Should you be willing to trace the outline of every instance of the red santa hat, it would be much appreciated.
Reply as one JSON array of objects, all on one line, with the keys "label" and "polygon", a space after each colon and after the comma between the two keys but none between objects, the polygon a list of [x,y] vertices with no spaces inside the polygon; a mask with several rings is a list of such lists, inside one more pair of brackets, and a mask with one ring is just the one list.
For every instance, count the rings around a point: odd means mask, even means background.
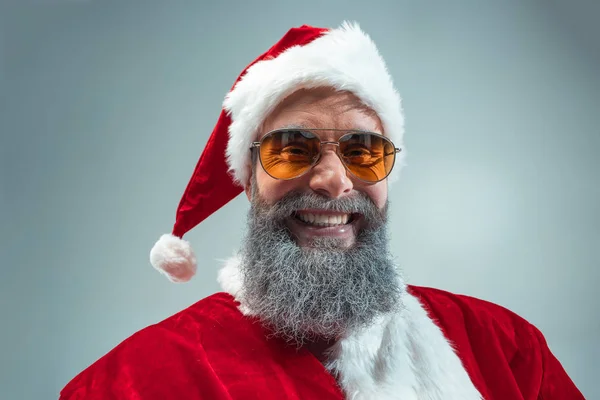
[{"label": "red santa hat", "polygon": [[[197,271],[196,258],[189,242],[183,240],[183,235],[242,192],[249,182],[251,171],[251,142],[258,139],[258,129],[266,117],[283,99],[299,89],[328,87],[353,93],[367,106],[374,110],[381,120],[385,135],[389,137],[397,147],[403,147],[404,121],[400,97],[375,44],[361,29],[357,24],[344,22],[338,29],[319,28],[305,25],[291,29],[274,45],[244,69],[225,98],[221,113],[178,206],[175,223],[171,232],[161,236],[150,252],[150,264],[173,282],[185,282],[190,280]],[[392,182],[397,176],[403,160],[396,160],[396,167],[387,179]]]}]

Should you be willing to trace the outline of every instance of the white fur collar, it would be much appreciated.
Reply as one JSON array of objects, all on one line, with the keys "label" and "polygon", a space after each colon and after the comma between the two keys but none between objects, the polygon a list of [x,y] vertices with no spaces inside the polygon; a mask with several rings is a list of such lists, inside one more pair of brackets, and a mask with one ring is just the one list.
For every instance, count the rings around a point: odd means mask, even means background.
[{"label": "white fur collar", "polygon": [[[480,400],[482,397],[472,383],[460,360],[439,328],[435,325],[417,299],[406,291],[403,300],[404,307],[401,312],[380,318],[375,324],[365,331],[352,334],[336,343],[331,350],[330,360],[324,365],[334,375],[345,393],[347,399],[358,400],[374,399],[379,400],[397,399],[408,400]],[[239,270],[239,259],[234,257],[228,260],[219,273],[218,280],[224,290],[233,296],[241,304],[240,311],[245,315],[253,314],[244,304],[244,297]]]}]

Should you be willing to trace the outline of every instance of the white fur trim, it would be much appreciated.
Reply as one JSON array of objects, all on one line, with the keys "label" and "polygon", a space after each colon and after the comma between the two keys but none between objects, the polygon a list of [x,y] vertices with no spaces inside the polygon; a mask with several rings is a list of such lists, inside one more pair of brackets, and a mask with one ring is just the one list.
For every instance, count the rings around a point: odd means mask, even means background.
[{"label": "white fur trim", "polygon": [[340,384],[348,399],[358,400],[369,399],[410,399],[481,400],[481,396],[471,381],[459,358],[441,331],[433,322],[415,297],[407,293],[403,298],[404,310],[400,313],[382,318],[375,324],[365,331],[351,335],[335,344],[331,350],[331,357],[325,368],[339,376]]},{"label": "white fur trim", "polygon": [[[471,381],[460,359],[437,325],[433,322],[416,297],[405,291],[402,300],[404,308],[398,313],[382,317],[366,330],[351,334],[338,342],[330,349],[329,360],[324,366],[336,376],[348,400],[389,400],[393,399],[414,400],[420,399],[435,400],[482,400],[481,396]],[[244,305],[244,296],[239,267],[240,259],[235,257],[228,260],[220,271],[218,280],[224,290],[232,295],[241,304],[240,311],[245,315],[252,315],[252,311]]]},{"label": "white fur trim", "polygon": [[242,313],[247,316],[253,315],[252,311],[245,305],[243,287],[241,274],[239,270],[239,266],[241,261],[237,255],[226,260],[224,266],[219,270],[217,280],[225,292],[231,294],[240,304],[239,308]]},{"label": "white fur trim", "polygon": [[238,185],[245,186],[248,182],[251,164],[249,149],[252,141],[257,140],[258,129],[268,114],[286,97],[301,88],[313,88],[327,86],[352,92],[376,112],[382,121],[384,132],[402,151],[398,154],[395,167],[388,179],[389,183],[396,179],[405,155],[403,143],[404,129],[404,119],[400,97],[395,88],[385,63],[371,38],[362,31],[358,25],[345,22],[340,28],[330,30],[307,45],[291,47],[276,58],[258,62],[250,67],[242,78],[224,100],[223,107],[231,116],[232,122],[229,128],[229,138],[226,154],[230,171]]},{"label": "white fur trim", "polygon": [[189,281],[195,274],[197,269],[196,258],[190,243],[182,239],[171,234],[165,234],[160,237],[151,250],[150,255],[150,262],[155,269],[166,276],[171,281],[177,283]]}]

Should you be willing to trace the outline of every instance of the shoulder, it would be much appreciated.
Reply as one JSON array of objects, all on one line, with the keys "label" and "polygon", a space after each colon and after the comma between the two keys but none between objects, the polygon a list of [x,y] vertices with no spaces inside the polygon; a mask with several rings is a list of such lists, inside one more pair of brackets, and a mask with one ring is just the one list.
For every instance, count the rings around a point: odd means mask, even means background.
[{"label": "shoulder", "polygon": [[160,341],[162,346],[166,344],[165,339],[182,340],[192,340],[194,344],[201,345],[206,334],[218,331],[238,328],[240,323],[243,318],[233,297],[226,293],[215,293],[197,302],[159,322],[148,326],[138,331],[118,345],[117,349],[133,345],[139,346],[140,344],[150,346],[156,342]]},{"label": "shoulder", "polygon": [[177,334],[184,334],[191,329],[195,331],[200,330],[211,329],[215,326],[220,326],[238,323],[242,316],[237,307],[239,305],[229,293],[219,292],[204,298],[175,314],[145,329],[146,331],[159,330],[171,331]]},{"label": "shoulder", "polygon": [[[225,293],[218,293],[207,297],[155,324],[145,327],[125,339],[100,358],[83,370],[68,383],[61,392],[61,399],[105,398],[130,398],[125,395],[109,394],[102,391],[110,389],[118,392],[133,385],[148,386],[148,379],[155,377],[167,378],[178,370],[180,366],[189,363],[200,364],[202,359],[206,357],[204,346],[206,342],[211,342],[213,336],[217,336],[222,340],[233,339],[233,331],[240,328],[243,317],[239,311],[233,297]],[[224,332],[232,333],[228,336]]]},{"label": "shoulder", "polygon": [[462,294],[458,294],[439,289],[419,286],[408,286],[408,292],[417,298],[430,317],[440,328],[448,339],[455,344],[459,351],[490,355],[490,351],[509,360],[529,353],[539,351],[541,344],[545,345],[541,332],[530,322],[512,310],[493,302]]},{"label": "shoulder", "polygon": [[531,323],[515,312],[505,307],[490,301],[463,294],[459,294],[435,288],[411,285],[408,288],[409,293],[416,297],[427,311],[432,318],[443,318],[464,319],[466,323],[473,322],[488,323],[501,326],[508,328],[527,328],[532,327]]},{"label": "shoulder", "polygon": [[538,328],[514,311],[495,303],[470,296],[427,287],[408,286],[408,292],[417,299],[429,316],[439,327],[458,354],[470,375],[484,393],[499,393],[498,397],[507,398],[506,393],[530,394],[532,398],[584,399],[582,395],[570,378],[557,358],[551,352],[544,336]]}]

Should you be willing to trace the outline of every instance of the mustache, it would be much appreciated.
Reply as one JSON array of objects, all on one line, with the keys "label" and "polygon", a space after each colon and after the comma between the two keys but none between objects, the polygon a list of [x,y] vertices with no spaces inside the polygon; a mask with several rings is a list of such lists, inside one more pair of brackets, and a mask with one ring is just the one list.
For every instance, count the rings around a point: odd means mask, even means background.
[{"label": "mustache", "polygon": [[252,212],[259,212],[272,221],[279,224],[300,210],[307,209],[316,209],[326,211],[351,214],[358,214],[364,218],[368,227],[374,228],[385,224],[388,205],[387,201],[382,209],[379,209],[369,196],[361,192],[355,192],[354,194],[335,199],[313,192],[290,191],[283,197],[273,204],[268,204],[258,195],[256,201],[252,202],[251,209]]}]

